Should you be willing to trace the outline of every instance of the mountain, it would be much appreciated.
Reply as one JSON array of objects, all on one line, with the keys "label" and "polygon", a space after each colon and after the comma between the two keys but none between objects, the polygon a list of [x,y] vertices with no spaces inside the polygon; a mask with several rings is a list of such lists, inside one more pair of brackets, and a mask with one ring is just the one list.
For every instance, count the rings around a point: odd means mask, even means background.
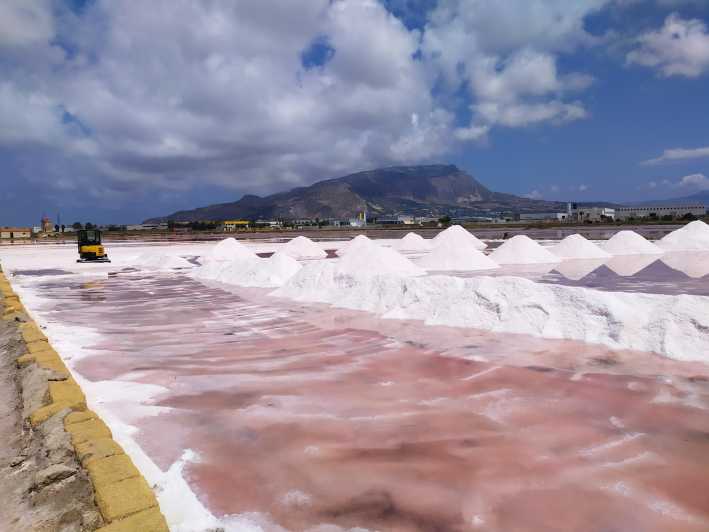
[{"label": "mountain", "polygon": [[453,165],[424,165],[391,167],[356,173],[338,178],[321,181],[309,186],[297,188],[264,197],[246,195],[237,201],[177,212],[164,217],[146,220],[147,223],[167,220],[186,221],[238,219],[344,219],[353,217],[366,209],[369,217],[385,215],[408,214],[423,216],[437,216],[447,214],[453,216],[466,216],[485,215],[493,211],[538,212],[566,210],[566,203],[532,199],[492,191],[465,172]]},{"label": "mountain", "polygon": [[684,205],[693,205],[697,204],[702,205],[709,206],[709,190],[705,190],[686,196],[667,199],[651,200],[632,204],[634,205],[643,206],[661,206]]}]

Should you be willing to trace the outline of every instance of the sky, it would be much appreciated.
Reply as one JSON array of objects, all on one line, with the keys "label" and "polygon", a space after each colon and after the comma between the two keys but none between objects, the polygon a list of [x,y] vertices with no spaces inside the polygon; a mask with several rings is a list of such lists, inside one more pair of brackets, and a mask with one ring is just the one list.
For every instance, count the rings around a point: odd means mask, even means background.
[{"label": "sky", "polygon": [[0,4],[0,225],[36,225],[44,213],[63,222],[133,223],[182,209],[235,200],[248,193],[263,195],[362,170],[401,164],[455,163],[493,190],[553,200],[626,202],[686,196],[709,187],[709,0],[251,0],[3,0]]}]

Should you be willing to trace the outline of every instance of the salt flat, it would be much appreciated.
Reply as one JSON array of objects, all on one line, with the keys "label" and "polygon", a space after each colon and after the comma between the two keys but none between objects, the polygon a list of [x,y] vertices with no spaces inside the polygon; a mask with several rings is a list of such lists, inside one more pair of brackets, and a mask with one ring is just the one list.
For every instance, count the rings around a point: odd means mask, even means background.
[{"label": "salt flat", "polygon": [[[36,245],[0,248],[3,269],[16,273],[11,282],[84,387],[91,407],[100,412],[151,483],[157,484],[161,506],[174,530],[202,530],[222,526],[229,530],[331,530],[543,530],[562,524],[567,530],[706,530],[709,525],[708,483],[709,429],[709,368],[699,355],[675,361],[667,355],[558,337],[490,331],[446,319],[446,306],[457,309],[451,290],[471,274],[419,275],[363,282],[350,271],[311,302],[269,295],[275,288],[247,288],[237,285],[197,279],[198,263],[212,249],[210,244],[150,245],[108,245],[113,264],[75,264],[75,246]],[[679,297],[703,305],[709,297],[653,292],[657,285],[685,277],[699,295],[709,278],[691,277],[669,266],[662,255],[663,272],[653,284],[642,271],[633,292],[617,290],[632,285],[635,275],[625,278],[602,266],[574,282],[555,270],[528,274],[511,266],[473,274],[487,289],[502,293],[516,282],[531,300],[546,290],[587,290],[602,303],[604,293],[617,305],[639,298]],[[416,315],[396,293],[403,287],[439,320]],[[277,253],[284,243],[260,242],[246,244],[254,254]],[[338,264],[337,258],[300,260],[301,271]],[[574,302],[560,297],[540,304],[549,313]],[[423,288],[449,291],[433,306]],[[690,320],[695,306],[680,307]],[[349,305],[346,297],[354,297],[364,309]],[[380,319],[399,312],[402,319]],[[338,242],[320,246],[336,250]]]}]

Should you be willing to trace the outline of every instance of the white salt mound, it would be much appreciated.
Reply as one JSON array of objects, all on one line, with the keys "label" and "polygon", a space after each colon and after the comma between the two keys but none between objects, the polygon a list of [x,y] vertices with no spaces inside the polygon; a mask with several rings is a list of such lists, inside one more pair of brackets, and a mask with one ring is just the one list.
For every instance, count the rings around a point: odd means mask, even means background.
[{"label": "white salt mound", "polygon": [[280,252],[295,259],[315,259],[327,257],[327,253],[317,244],[305,236],[299,236],[292,239],[281,248]]},{"label": "white salt mound", "polygon": [[417,264],[427,270],[434,271],[466,271],[487,270],[499,268],[499,265],[476,248],[472,243],[468,242],[458,246],[450,241],[444,241],[438,245],[427,255],[418,260]]},{"label": "white salt mound", "polygon": [[670,251],[702,251],[709,250],[709,225],[699,220],[690,223],[681,228],[674,231],[662,238],[657,244],[662,249]]},{"label": "white salt mound", "polygon": [[357,236],[340,247],[337,251],[337,256],[343,256],[351,250],[357,250],[362,247],[366,247],[369,243],[373,243],[371,239],[364,235],[357,235]]},{"label": "white salt mound", "polygon": [[199,268],[195,273],[196,278],[247,287],[279,287],[299,271],[301,267],[297,260],[283,253],[278,252],[267,258],[261,258],[257,256],[238,258],[232,261],[213,261]]},{"label": "white salt mound", "polygon": [[146,252],[136,258],[133,262],[135,266],[146,269],[165,270],[180,268],[190,268],[193,266],[190,262],[183,258],[175,255],[162,254]]},{"label": "white salt mound", "polygon": [[612,255],[656,254],[662,254],[663,250],[634,231],[624,230],[617,233],[607,241],[602,244],[601,248]]},{"label": "white salt mound", "polygon": [[577,281],[582,279],[603,265],[608,260],[604,258],[605,259],[575,259],[565,260],[553,268],[555,270],[567,279]]},{"label": "white salt mound", "polygon": [[549,248],[549,251],[558,257],[564,259],[595,259],[610,258],[610,254],[602,249],[579,234],[574,234],[568,236],[555,245]]},{"label": "white salt mound", "polygon": [[450,242],[456,245],[460,245],[465,242],[470,242],[479,250],[487,249],[487,245],[461,226],[459,225],[453,225],[440,233],[433,239],[436,246],[437,245],[446,242]]},{"label": "white salt mound", "polygon": [[304,301],[318,301],[339,307],[370,311],[383,318],[421,320],[426,324],[476,328],[495,332],[527,334],[545,338],[570,339],[602,344],[610,347],[654,352],[679,360],[709,361],[709,298],[703,296],[630,293],[613,292],[535,282],[524,278],[480,276],[465,278],[443,275],[408,277],[394,276],[332,275],[331,261],[320,261],[306,266],[272,295]]},{"label": "white salt mound", "polygon": [[495,262],[499,264],[541,264],[556,263],[561,260],[556,256],[533,240],[525,235],[516,235],[504,243],[490,254],[490,258]]},{"label": "white salt mound", "polygon": [[430,241],[425,239],[416,233],[410,232],[394,244],[395,248],[400,251],[427,251],[431,249],[432,245]]},{"label": "white salt mound", "polygon": [[257,256],[250,249],[238,241],[234,238],[230,237],[221,241],[214,246],[212,248],[203,258],[207,261],[228,261],[243,258],[252,258]]},{"label": "white salt mound", "polygon": [[391,274],[403,276],[422,275],[424,271],[398,252],[390,248],[384,248],[368,239],[357,242],[349,247],[347,253],[336,262],[335,269],[337,273],[346,274],[365,274],[369,275],[386,274]]}]

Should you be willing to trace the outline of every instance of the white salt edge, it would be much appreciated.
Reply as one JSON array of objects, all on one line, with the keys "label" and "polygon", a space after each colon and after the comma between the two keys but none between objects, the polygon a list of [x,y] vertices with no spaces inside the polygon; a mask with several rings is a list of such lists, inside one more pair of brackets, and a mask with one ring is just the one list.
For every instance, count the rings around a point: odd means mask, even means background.
[{"label": "white salt edge", "polygon": [[544,264],[560,262],[560,258],[525,235],[516,235],[502,244],[490,254],[490,258],[497,263],[503,265],[526,264]]}]

